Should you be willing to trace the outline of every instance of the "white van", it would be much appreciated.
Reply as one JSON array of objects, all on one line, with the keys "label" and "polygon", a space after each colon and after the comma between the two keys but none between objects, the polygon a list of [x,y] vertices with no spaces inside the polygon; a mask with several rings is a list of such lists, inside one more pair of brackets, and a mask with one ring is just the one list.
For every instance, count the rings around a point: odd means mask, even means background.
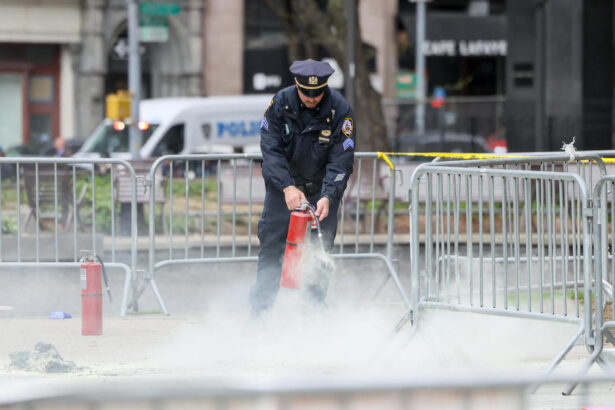
[{"label": "white van", "polygon": [[[142,145],[140,151],[141,158],[151,158],[171,154],[259,152],[260,134],[260,125],[265,111],[272,97],[271,95],[245,95],[247,96],[187,97],[178,97],[143,100],[140,104],[140,119],[139,126],[142,131]],[[97,157],[101,156],[131,159],[129,147],[129,128],[124,122],[105,119],[85,142],[75,156],[88,157]]]}]

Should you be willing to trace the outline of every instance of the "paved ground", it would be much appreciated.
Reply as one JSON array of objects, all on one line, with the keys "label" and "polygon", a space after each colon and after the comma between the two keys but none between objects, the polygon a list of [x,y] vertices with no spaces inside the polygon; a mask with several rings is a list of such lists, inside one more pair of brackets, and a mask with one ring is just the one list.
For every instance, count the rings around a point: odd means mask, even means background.
[{"label": "paved ground", "polygon": [[[19,390],[26,386],[38,386],[42,383],[61,383],[80,390],[84,384],[94,388],[129,382],[147,386],[154,382],[174,381],[179,386],[195,380],[236,379],[284,381],[288,378],[311,377],[321,380],[352,375],[396,374],[414,380],[443,377],[473,377],[487,382],[502,376],[537,376],[577,330],[573,325],[451,312],[425,312],[418,332],[410,339],[406,328],[397,338],[391,338],[391,329],[404,310],[390,281],[378,298],[372,299],[372,285],[365,287],[365,277],[352,274],[356,267],[348,264],[331,288],[329,309],[316,312],[292,291],[282,291],[275,312],[265,320],[256,322],[249,319],[247,297],[253,277],[252,265],[230,273],[223,268],[185,268],[159,275],[159,285],[172,314],[168,317],[161,314],[149,290],[144,296],[141,313],[121,318],[117,315],[122,279],[120,274],[111,274],[115,300],[111,306],[105,299],[104,335],[82,337],[77,277],[71,271],[46,276],[24,271],[0,276],[0,305],[13,305],[14,311],[0,311],[0,400],[12,392],[37,390]],[[615,406],[615,386],[614,382],[595,384],[568,397],[561,396],[562,384],[546,385],[528,397],[529,409],[579,409],[585,406]],[[69,373],[51,374],[12,369],[9,354],[19,351],[33,351],[37,342],[52,343],[65,360],[74,362],[79,368]],[[588,354],[584,348],[576,347],[557,371],[559,376],[576,372]],[[47,319],[47,313],[60,309],[74,315],[71,319]],[[368,269],[361,274],[380,284],[384,275]],[[601,376],[601,371],[595,366],[590,373]]]},{"label": "paved ground", "polygon": [[[319,313],[308,312],[292,303],[292,311],[278,312],[263,323],[255,323],[241,312],[182,313],[165,316],[159,314],[131,315],[125,318],[105,316],[103,336],[81,336],[81,318],[54,320],[38,317],[11,317],[5,313],[0,322],[3,342],[0,346],[0,392],[8,393],[15,387],[30,383],[35,386],[42,382],[78,386],[100,386],[127,381],[147,384],[153,381],[170,381],[235,378],[257,380],[265,380],[304,376],[322,379],[356,374],[406,374],[414,380],[424,375],[430,378],[470,375],[488,382],[494,378],[510,376],[536,376],[575,329],[571,326],[531,323],[509,318],[478,318],[474,315],[441,312],[428,314],[423,331],[408,340],[403,336],[390,344],[390,324],[397,316],[397,307],[377,306],[356,312],[342,308]],[[570,397],[561,396],[561,384],[543,386],[528,398],[531,409],[579,409],[584,406],[615,405],[615,381],[610,383],[591,385],[589,391],[581,388]],[[65,360],[73,361],[79,368],[63,375],[11,369],[9,355],[20,350],[34,351],[34,345],[41,341],[54,344]],[[576,371],[587,353],[576,347],[561,367],[560,375]],[[541,343],[531,342],[533,336]],[[601,374],[597,368],[592,374]]]}]

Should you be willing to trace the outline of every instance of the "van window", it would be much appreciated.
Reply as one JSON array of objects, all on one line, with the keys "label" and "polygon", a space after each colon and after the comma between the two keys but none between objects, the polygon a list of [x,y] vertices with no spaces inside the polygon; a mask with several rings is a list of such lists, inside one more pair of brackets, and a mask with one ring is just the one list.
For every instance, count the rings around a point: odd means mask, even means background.
[{"label": "van window", "polygon": [[[118,121],[107,123],[99,129],[93,140],[92,144],[84,152],[95,152],[108,157],[111,153],[120,152],[129,152],[129,127],[123,123]],[[142,141],[143,145],[147,141],[158,126],[158,124],[149,124],[148,128],[142,131]]]},{"label": "van window", "polygon": [[168,129],[164,136],[153,151],[152,156],[160,156],[174,154],[179,154],[183,150],[184,146],[184,124],[177,124]]},{"label": "van window", "polygon": [[201,127],[203,136],[205,139],[209,139],[210,138],[211,130],[211,124],[207,123],[201,125]]}]

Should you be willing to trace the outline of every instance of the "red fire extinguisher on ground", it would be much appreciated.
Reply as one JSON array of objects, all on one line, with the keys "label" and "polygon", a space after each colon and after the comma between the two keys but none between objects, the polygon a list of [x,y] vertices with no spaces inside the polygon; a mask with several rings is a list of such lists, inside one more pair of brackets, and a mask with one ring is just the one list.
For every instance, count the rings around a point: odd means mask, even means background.
[{"label": "red fire extinguisher on ground", "polygon": [[84,251],[84,255],[81,260],[80,273],[82,308],[82,335],[102,335],[102,279],[104,278],[105,284],[109,297],[110,301],[112,301],[110,289],[108,285],[108,279],[104,268],[104,264],[98,255],[92,251]]},{"label": "red fire extinguisher on ground", "polygon": [[285,253],[283,261],[280,285],[287,288],[295,289],[300,288],[303,277],[302,259],[304,254],[304,248],[308,242],[311,229],[308,229],[314,222],[318,231],[319,241],[321,238],[320,225],[313,206],[306,202],[303,202],[301,207],[291,213],[287,237]]}]

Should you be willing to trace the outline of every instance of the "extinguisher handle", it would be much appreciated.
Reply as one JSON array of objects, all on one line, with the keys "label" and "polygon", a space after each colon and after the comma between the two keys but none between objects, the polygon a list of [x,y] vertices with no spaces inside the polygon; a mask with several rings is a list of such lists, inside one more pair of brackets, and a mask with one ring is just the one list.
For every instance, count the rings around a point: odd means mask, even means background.
[{"label": "extinguisher handle", "polygon": [[306,211],[310,205],[305,199],[301,199],[300,202],[300,206],[294,209],[297,211]]}]

